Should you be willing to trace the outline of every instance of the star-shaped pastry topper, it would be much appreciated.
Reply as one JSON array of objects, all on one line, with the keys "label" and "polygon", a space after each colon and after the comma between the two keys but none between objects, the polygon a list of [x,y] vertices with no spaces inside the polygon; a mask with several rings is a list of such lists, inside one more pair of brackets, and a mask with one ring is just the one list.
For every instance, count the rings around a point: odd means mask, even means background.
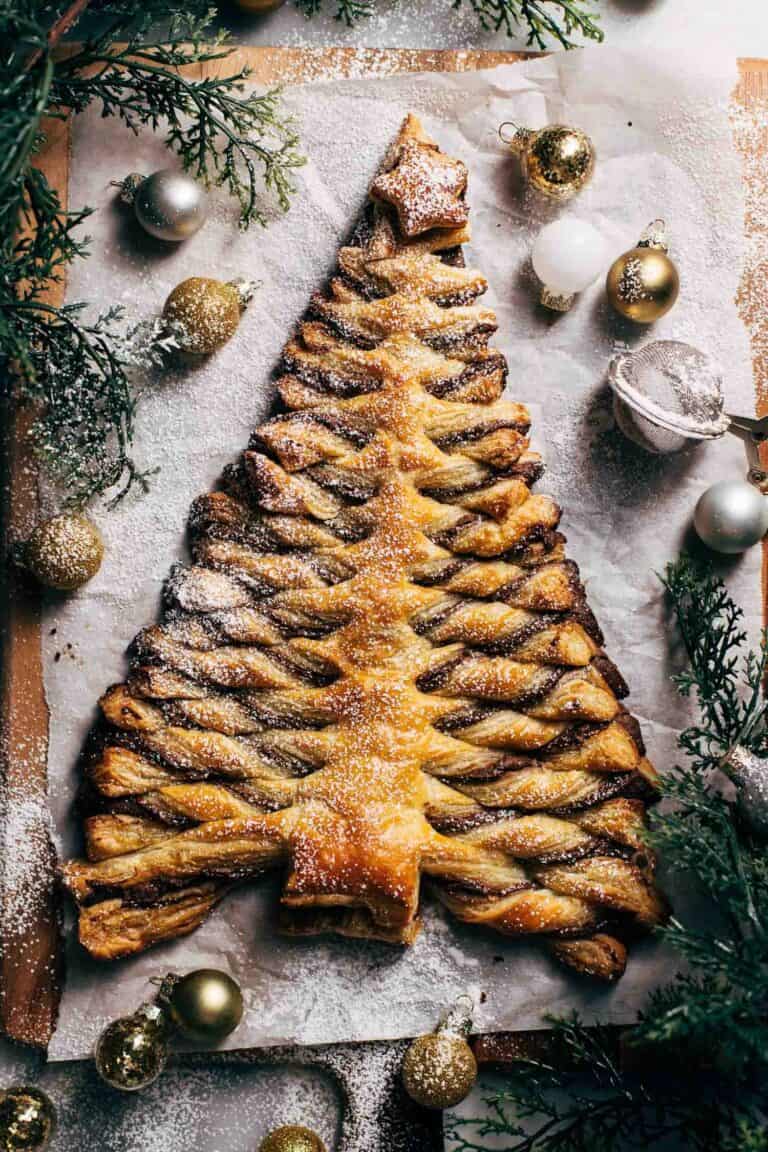
[{"label": "star-shaped pastry topper", "polygon": [[392,169],[379,175],[371,185],[371,196],[393,205],[396,209],[403,234],[409,239],[434,228],[449,228],[464,224],[468,218],[468,209],[462,196],[467,184],[467,168],[461,161],[446,156],[433,146],[414,140],[407,140],[402,146],[397,163]]}]

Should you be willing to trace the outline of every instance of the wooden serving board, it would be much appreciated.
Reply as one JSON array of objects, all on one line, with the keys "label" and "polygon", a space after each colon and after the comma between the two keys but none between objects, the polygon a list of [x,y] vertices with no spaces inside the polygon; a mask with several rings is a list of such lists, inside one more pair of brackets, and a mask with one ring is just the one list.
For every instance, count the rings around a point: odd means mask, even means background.
[{"label": "wooden serving board", "polygon": [[[45,792],[46,781],[47,712],[43,690],[39,598],[12,569],[0,567],[0,770],[13,797]],[[38,870],[38,891],[21,926],[8,933],[10,909],[0,905],[0,1031],[15,1040],[45,1048],[55,1026],[61,971],[53,850],[49,850],[50,868]],[[768,413],[768,314],[761,304],[762,287],[768,280],[768,213],[756,211],[764,192],[759,160],[768,154],[768,61],[740,60],[740,81],[734,94],[734,136],[743,158],[747,200],[745,228],[754,262],[745,270],[738,302],[752,342],[759,415]],[[226,59],[187,69],[188,74],[202,76],[228,73],[247,64],[256,82],[266,84],[304,82],[352,75],[356,77],[420,71],[467,71],[520,60],[521,53],[473,51],[314,49],[242,47]],[[2,512],[0,527],[5,553],[31,530],[38,514],[35,469],[25,437],[29,416],[13,413],[7,405],[3,415],[0,469]],[[55,120],[45,125],[48,142],[37,160],[67,206],[69,151],[69,125]],[[524,1034],[480,1038],[477,1048],[481,1062],[496,1063],[517,1059],[530,1050]],[[60,284],[51,287],[50,300],[61,301],[66,287]],[[763,593],[768,591],[764,558]],[[43,843],[47,834],[42,826],[38,831]]]}]

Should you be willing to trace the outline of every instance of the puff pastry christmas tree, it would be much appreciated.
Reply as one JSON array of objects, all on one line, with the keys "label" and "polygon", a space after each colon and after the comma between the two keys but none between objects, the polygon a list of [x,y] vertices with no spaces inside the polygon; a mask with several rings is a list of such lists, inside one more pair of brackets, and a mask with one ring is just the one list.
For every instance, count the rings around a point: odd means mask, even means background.
[{"label": "puff pastry christmas tree", "polygon": [[607,657],[574,563],[565,559],[557,504],[531,489],[543,469],[527,440],[529,417],[523,405],[502,398],[507,368],[502,354],[487,347],[497,321],[480,302],[486,280],[464,266],[460,246],[469,238],[465,165],[443,154],[409,116],[372,186],[366,213],[325,294],[314,297],[296,336],[285,346],[278,385],[282,411],[259,429],[218,490],[196,500],[190,517],[193,562],[169,577],[163,622],[142,632],[133,643],[130,677],[101,698],[102,721],[85,754],[87,860],[68,863],[64,875],[79,905],[80,939],[95,957],[120,957],[193,930],[232,887],[277,866],[285,871],[281,920],[288,933],[336,932],[407,944],[418,932],[421,889],[427,885],[457,918],[513,936],[536,934],[569,966],[610,980],[623,972],[627,935],[658,922],[664,912],[640,835],[646,806],[656,787],[637,724],[620,703],[625,682]]}]

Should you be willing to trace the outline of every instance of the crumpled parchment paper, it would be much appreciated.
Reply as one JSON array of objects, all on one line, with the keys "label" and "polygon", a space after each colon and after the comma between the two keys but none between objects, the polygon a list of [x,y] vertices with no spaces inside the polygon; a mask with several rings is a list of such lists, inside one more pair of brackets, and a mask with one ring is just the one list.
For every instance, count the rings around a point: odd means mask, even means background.
[{"label": "crumpled parchment paper", "polygon": [[[93,256],[72,269],[68,298],[124,304],[136,320],[158,312],[172,286],[190,274],[258,277],[264,283],[232,342],[207,364],[156,379],[143,398],[136,425],[139,463],[162,466],[147,497],[126,500],[115,512],[94,511],[108,544],[102,572],[81,592],[48,607],[44,633],[46,689],[51,712],[50,793],[62,856],[76,852],[79,830],[71,814],[80,748],[104,688],[125,674],[124,649],[138,629],[156,619],[162,581],[174,561],[185,556],[184,526],[190,499],[208,488],[271,408],[271,375],[282,345],[355,221],[371,177],[407,110],[418,112],[441,145],[469,165],[473,239],[467,258],[486,274],[500,323],[496,343],[510,358],[509,394],[534,405],[536,443],[545,453],[549,472],[539,486],[562,501],[570,554],[580,564],[610,652],[632,683],[630,705],[641,721],[652,757],[663,772],[675,763],[675,737],[687,714],[668,679],[675,665],[657,573],[684,543],[696,497],[712,481],[745,473],[741,445],[724,441],[670,457],[648,457],[615,429],[605,377],[614,350],[664,336],[692,341],[726,365],[727,409],[754,411],[748,343],[733,302],[739,278],[743,203],[728,123],[728,99],[737,77],[734,64],[638,56],[601,48],[476,73],[414,75],[296,87],[284,97],[300,118],[308,166],[299,172],[296,205],[267,229],[238,233],[230,206],[216,197],[207,226],[184,246],[166,246],[143,235],[108,183],[132,170],[150,172],[170,163],[159,139],[130,136],[90,111],[74,123],[70,202],[95,205]],[[615,1023],[630,1020],[651,986],[671,973],[671,958],[652,940],[633,947],[626,976],[613,988],[597,987],[555,967],[536,946],[457,926],[428,903],[422,935],[410,950],[336,939],[282,940],[274,927],[279,885],[268,878],[230,897],[193,936],[110,966],[89,961],[69,930],[67,983],[52,1058],[82,1058],[106,1021],[132,1010],[150,994],[151,975],[211,965],[229,970],[244,986],[246,1018],[225,1047],[384,1039],[431,1030],[443,1007],[463,991],[476,998],[476,1030],[541,1028],[542,1013],[571,1011]],[[594,138],[599,158],[593,183],[565,211],[592,221],[616,255],[633,246],[644,226],[657,215],[667,218],[683,285],[679,304],[650,334],[613,316],[598,282],[567,316],[546,314],[536,306],[528,259],[533,238],[546,220],[564,210],[531,205],[520,183],[518,165],[496,137],[504,119],[534,127],[555,121],[578,124]],[[731,587],[758,622],[760,554],[755,549],[730,570]]]}]

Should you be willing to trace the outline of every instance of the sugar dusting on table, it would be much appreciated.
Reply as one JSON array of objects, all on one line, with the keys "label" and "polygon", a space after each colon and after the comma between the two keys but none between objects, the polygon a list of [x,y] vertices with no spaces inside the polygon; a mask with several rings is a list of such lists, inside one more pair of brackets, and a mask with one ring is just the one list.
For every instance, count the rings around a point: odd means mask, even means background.
[{"label": "sugar dusting on table", "polygon": [[[138,234],[111,199],[115,144],[90,112],[77,122],[71,201],[94,203],[95,256],[74,270],[70,298],[108,298],[126,305],[135,319],[158,311],[172,286],[187,275],[254,276],[265,282],[234,338],[211,362],[149,380],[137,417],[139,463],[162,466],[146,499],[131,498],[114,513],[96,512],[108,551],[102,571],[88,587],[50,612],[58,640],[86,654],[77,664],[54,660],[54,645],[45,642],[46,686],[52,711],[51,792],[63,851],[74,848],[71,809],[77,754],[99,694],[125,672],[124,649],[134,634],[157,616],[161,583],[174,561],[185,557],[183,529],[191,499],[212,484],[272,405],[271,369],[291,328],[331,266],[339,241],[349,234],[373,173],[408,107],[420,113],[445,150],[468,163],[474,242],[467,258],[488,276],[500,323],[498,343],[510,357],[510,393],[535,407],[534,432],[549,468],[541,487],[562,499],[571,555],[581,564],[613,655],[633,672],[633,702],[660,766],[669,764],[682,711],[666,683],[666,649],[660,591],[653,572],[674,554],[685,530],[692,492],[715,471],[740,468],[739,445],[683,454],[659,463],[624,441],[615,428],[604,374],[615,347],[635,344],[645,335],[609,313],[599,285],[585,293],[572,313],[555,320],[537,310],[526,272],[531,240],[549,212],[522,197],[517,164],[496,140],[496,124],[511,117],[533,125],[568,117],[594,135],[600,159],[593,184],[566,211],[590,215],[617,253],[628,249],[652,217],[666,213],[685,286],[681,300],[657,333],[711,344],[729,363],[729,402],[751,405],[743,337],[728,297],[737,280],[739,220],[738,171],[732,157],[718,148],[710,181],[686,158],[693,129],[722,144],[729,137],[721,103],[733,77],[709,72],[701,116],[714,121],[717,134],[689,122],[705,83],[700,73],[678,76],[660,99],[650,64],[606,49],[584,54],[481,74],[408,76],[370,82],[356,79],[288,90],[285,98],[301,119],[310,163],[298,173],[299,195],[288,217],[276,217],[266,233],[237,233],[232,208],[216,197],[206,229],[173,253]],[[70,943],[71,975],[53,1055],[60,1059],[85,1054],[102,1023],[139,1003],[159,968],[224,965],[247,989],[247,1012],[237,1045],[374,1039],[428,1031],[450,998],[469,988],[476,996],[478,1028],[537,1027],[543,1012],[579,1007],[586,1018],[628,1019],[660,972],[652,949],[638,950],[622,983],[607,993],[578,987],[526,944],[495,939],[452,924],[428,905],[425,928],[412,950],[403,953],[371,942],[279,940],[274,931],[275,890],[268,884],[231,896],[192,937],[110,969],[88,964]],[[166,159],[159,141],[140,136],[125,166],[150,171]],[[736,578],[736,592],[757,590],[757,561],[748,559]],[[725,266],[716,284],[709,273],[710,251],[718,251]],[[350,135],[360,123],[369,127],[350,147]]]}]

